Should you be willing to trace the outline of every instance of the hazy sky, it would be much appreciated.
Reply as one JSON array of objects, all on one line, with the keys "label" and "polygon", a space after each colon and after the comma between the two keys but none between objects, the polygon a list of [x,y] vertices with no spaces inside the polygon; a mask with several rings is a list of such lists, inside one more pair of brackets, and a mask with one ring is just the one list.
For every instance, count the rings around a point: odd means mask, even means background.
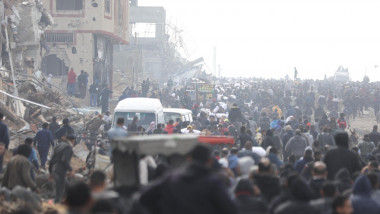
[{"label": "hazy sky", "polygon": [[162,6],[166,8],[167,14],[167,20],[184,30],[183,37],[190,54],[190,60],[203,56],[208,67],[212,70],[213,60],[213,47],[217,46],[217,64],[221,65],[223,76],[254,76],[268,78],[277,78],[284,77],[287,73],[292,78],[295,66],[301,78],[323,78],[325,74],[332,75],[340,65],[348,67],[353,80],[362,79],[366,70],[371,80],[380,80],[380,4],[380,0],[232,0],[140,0],[140,6]]}]

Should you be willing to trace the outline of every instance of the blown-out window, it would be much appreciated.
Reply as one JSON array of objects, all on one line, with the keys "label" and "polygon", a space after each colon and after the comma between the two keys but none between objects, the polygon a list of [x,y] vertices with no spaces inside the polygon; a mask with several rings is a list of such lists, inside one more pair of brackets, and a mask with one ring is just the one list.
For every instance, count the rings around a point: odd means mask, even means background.
[{"label": "blown-out window", "polygon": [[56,10],[82,10],[83,8],[83,0],[56,0]]}]

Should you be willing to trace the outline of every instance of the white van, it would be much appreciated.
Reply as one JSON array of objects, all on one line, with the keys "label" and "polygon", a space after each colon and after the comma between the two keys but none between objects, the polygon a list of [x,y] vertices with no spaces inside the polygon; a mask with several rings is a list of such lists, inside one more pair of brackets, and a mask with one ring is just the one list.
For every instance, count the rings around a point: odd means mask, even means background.
[{"label": "white van", "polygon": [[146,129],[150,126],[151,122],[155,122],[157,126],[160,123],[164,124],[164,117],[163,108],[161,103],[159,99],[147,98],[126,98],[126,99],[119,101],[114,111],[113,122],[112,126],[114,127],[116,124],[117,118],[123,117],[125,121],[125,125],[128,126],[128,124],[132,123],[134,117],[137,116],[139,120],[138,121],[138,126],[141,126]]},{"label": "white van", "polygon": [[166,124],[167,122],[168,124],[169,120],[173,120],[175,123],[177,118],[180,118],[182,122],[187,122],[191,123],[193,120],[192,111],[187,109],[173,108],[165,108],[164,111],[164,119]]}]

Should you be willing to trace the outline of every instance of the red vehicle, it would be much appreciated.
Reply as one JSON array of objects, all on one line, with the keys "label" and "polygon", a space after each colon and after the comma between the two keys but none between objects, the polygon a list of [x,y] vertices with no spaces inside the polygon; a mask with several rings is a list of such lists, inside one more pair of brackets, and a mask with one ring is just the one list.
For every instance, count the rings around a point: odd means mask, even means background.
[{"label": "red vehicle", "polygon": [[233,137],[223,136],[199,136],[198,138],[198,142],[213,145],[231,145],[229,146],[235,145],[235,141]]}]

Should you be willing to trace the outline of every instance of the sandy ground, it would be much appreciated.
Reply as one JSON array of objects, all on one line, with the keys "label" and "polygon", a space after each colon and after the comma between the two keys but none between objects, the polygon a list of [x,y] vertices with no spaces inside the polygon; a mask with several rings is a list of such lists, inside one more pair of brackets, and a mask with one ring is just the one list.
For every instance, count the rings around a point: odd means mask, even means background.
[{"label": "sandy ground", "polygon": [[[367,134],[371,132],[374,125],[378,125],[374,114],[372,109],[371,108],[367,111],[364,111],[364,115],[362,115],[358,117],[354,120],[351,118],[350,119],[351,126],[348,128],[351,128],[353,130],[354,128],[361,139],[365,133],[366,134]],[[349,130],[345,130],[348,131],[349,133]]]}]

